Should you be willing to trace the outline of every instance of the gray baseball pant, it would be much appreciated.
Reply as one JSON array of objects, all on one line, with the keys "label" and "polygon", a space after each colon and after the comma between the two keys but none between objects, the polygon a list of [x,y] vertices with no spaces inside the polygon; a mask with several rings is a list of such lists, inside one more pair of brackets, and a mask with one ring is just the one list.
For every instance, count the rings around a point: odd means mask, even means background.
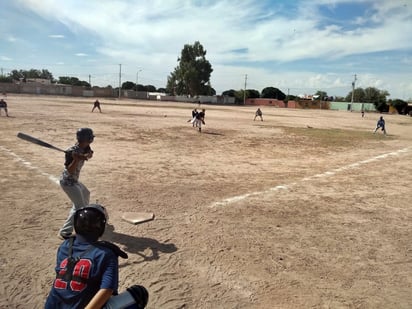
[{"label": "gray baseball pant", "polygon": [[89,205],[90,193],[86,186],[79,182],[77,182],[72,185],[68,185],[60,183],[63,190],[68,196],[73,204],[68,217],[66,221],[63,225],[59,232],[62,235],[69,235],[73,232],[74,224],[74,214],[76,210]]}]

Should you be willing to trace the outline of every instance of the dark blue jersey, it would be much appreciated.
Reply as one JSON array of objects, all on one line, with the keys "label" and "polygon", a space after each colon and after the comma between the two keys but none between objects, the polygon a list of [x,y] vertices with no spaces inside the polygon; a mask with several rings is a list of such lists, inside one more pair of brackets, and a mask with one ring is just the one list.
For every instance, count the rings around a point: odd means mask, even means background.
[{"label": "dark blue jersey", "polygon": [[385,126],[385,120],[384,119],[380,119],[379,121],[378,119],[377,126],[379,128],[384,128]]},{"label": "dark blue jersey", "polygon": [[112,289],[117,295],[118,283],[118,258],[113,251],[109,248],[90,243],[78,235],[73,243],[73,249],[72,256],[76,262],[72,270],[68,272],[70,268],[69,255],[70,240],[65,240],[59,248],[57,253],[56,278],[53,283],[53,286],[50,292],[45,305],[45,309],[59,308],[60,309],[70,309],[84,308],[100,289]]}]

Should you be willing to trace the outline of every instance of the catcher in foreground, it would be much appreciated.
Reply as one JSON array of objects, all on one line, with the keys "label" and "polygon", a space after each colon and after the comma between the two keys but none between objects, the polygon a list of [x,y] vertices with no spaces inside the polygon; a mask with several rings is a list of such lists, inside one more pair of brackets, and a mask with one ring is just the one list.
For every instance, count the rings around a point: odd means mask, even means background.
[{"label": "catcher in foreground", "polygon": [[138,285],[131,286],[124,292],[118,295],[118,288],[119,268],[118,257],[127,258],[127,254],[114,244],[106,241],[99,241],[105,230],[107,219],[107,214],[103,206],[96,204],[91,204],[77,210],[74,214],[74,228],[76,235],[68,238],[61,244],[57,252],[56,277],[45,304],[45,309],[78,309],[105,308],[118,309],[122,308],[129,309],[142,309],[146,307],[149,295],[145,287]]}]

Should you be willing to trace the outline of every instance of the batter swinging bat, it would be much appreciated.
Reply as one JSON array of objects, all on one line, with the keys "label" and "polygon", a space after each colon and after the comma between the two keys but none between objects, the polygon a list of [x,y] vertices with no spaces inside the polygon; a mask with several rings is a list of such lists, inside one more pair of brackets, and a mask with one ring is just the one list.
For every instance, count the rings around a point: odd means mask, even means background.
[{"label": "batter swinging bat", "polygon": [[17,135],[17,137],[22,139],[33,143],[41,146],[59,151],[63,152],[67,152],[64,150],[59,148],[52,145],[41,140],[26,134],[19,132]]}]

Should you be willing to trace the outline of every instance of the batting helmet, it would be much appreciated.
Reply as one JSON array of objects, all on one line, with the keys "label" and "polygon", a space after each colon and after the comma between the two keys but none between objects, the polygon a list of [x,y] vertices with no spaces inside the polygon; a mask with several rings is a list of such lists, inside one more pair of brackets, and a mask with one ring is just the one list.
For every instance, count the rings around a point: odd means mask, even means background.
[{"label": "batting helmet", "polygon": [[87,206],[79,209],[75,211],[74,218],[74,229],[76,233],[92,240],[96,240],[103,235],[106,225],[107,220],[106,211],[104,207],[98,204],[91,204]]},{"label": "batting helmet", "polygon": [[94,135],[92,129],[88,128],[79,128],[76,134],[78,142],[86,141],[91,143],[92,141],[93,143]]}]

